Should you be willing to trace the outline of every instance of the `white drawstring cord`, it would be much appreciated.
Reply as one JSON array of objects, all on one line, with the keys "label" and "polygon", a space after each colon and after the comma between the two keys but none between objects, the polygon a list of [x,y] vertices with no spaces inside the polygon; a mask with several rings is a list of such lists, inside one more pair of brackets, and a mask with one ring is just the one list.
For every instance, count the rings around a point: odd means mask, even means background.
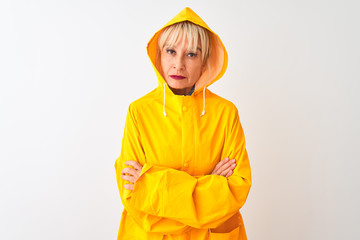
[{"label": "white drawstring cord", "polygon": [[165,89],[166,83],[163,83],[164,90],[164,94],[163,107],[163,113],[166,119],[167,115],[165,109]]},{"label": "white drawstring cord", "polygon": [[200,116],[200,117],[204,115],[205,113],[205,93],[206,85],[203,90],[203,110],[201,115]]}]

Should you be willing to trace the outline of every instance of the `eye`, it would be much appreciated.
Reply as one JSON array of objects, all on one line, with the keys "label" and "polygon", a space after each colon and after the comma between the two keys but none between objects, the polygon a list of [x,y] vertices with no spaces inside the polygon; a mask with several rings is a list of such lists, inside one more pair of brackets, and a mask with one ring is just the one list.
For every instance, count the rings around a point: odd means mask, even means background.
[{"label": "eye", "polygon": [[175,51],[171,49],[166,49],[166,52],[170,54],[176,53],[175,52]]},{"label": "eye", "polygon": [[188,56],[191,57],[196,57],[198,55],[195,53],[188,53]]}]

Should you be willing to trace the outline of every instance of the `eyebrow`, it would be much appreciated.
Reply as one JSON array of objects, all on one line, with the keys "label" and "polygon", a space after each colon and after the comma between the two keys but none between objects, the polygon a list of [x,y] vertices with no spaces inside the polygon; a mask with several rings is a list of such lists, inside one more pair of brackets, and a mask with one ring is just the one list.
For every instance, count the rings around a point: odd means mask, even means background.
[{"label": "eyebrow", "polygon": [[[171,47],[169,44],[165,44],[164,47],[164,48]],[[197,51],[198,49],[201,53],[202,51],[203,50],[199,47],[197,47]],[[174,48],[176,48],[176,45],[171,46]]]}]

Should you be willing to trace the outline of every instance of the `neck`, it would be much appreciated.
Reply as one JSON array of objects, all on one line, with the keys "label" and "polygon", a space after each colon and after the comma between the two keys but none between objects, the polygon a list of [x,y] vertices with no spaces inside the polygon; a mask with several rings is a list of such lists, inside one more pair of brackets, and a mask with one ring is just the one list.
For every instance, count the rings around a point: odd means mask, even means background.
[{"label": "neck", "polygon": [[170,88],[175,95],[188,95],[191,89],[192,88],[186,89],[176,89]]},{"label": "neck", "polygon": [[175,89],[170,87],[170,88],[175,95],[188,95],[190,92],[192,88],[192,87],[180,89]]}]

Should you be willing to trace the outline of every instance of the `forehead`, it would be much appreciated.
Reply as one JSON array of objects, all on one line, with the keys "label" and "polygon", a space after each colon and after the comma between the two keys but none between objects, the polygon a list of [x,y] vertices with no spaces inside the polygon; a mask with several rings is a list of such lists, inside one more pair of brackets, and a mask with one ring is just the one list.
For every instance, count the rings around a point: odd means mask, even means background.
[{"label": "forehead", "polygon": [[189,51],[190,49],[194,50],[196,49],[201,50],[201,45],[199,37],[194,37],[190,35],[192,34],[187,33],[187,34],[183,32],[185,31],[180,31],[178,32],[171,32],[168,36],[165,42],[164,46],[169,47],[183,47],[188,49]]}]

